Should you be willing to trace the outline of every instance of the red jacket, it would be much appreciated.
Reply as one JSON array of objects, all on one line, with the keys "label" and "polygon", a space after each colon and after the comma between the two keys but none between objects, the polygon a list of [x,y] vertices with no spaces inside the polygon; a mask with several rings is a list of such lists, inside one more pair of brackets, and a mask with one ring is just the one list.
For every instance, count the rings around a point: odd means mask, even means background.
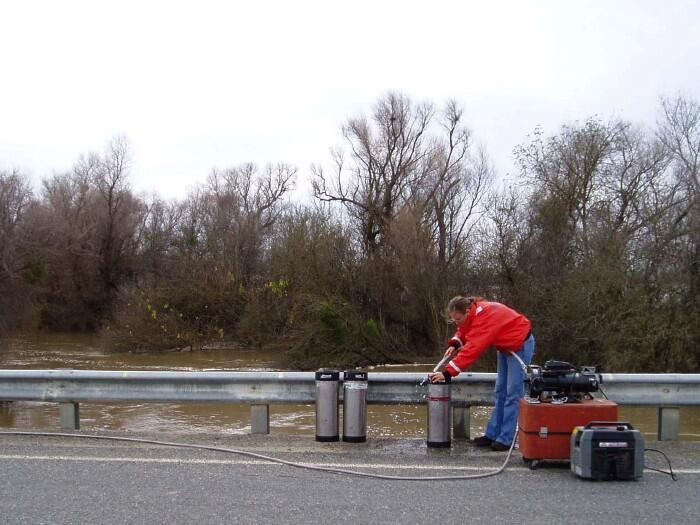
[{"label": "red jacket", "polygon": [[446,365],[444,372],[449,375],[454,377],[471,365],[489,346],[495,346],[497,350],[503,351],[508,353],[519,350],[530,333],[531,323],[525,316],[502,304],[495,302],[479,301],[472,304],[463,322],[459,325],[454,337],[448,343],[459,349],[458,355]]}]

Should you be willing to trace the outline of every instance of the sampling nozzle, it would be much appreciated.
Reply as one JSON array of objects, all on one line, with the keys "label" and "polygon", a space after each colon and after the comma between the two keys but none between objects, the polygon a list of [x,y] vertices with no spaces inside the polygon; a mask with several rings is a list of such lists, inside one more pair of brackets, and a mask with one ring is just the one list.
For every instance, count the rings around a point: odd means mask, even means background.
[{"label": "sampling nozzle", "polygon": [[[449,355],[445,355],[442,359],[435,367],[433,370],[433,373],[442,371],[443,368],[451,358],[451,356]],[[422,382],[421,380],[420,386],[425,386],[429,381],[429,377],[426,377]]]}]

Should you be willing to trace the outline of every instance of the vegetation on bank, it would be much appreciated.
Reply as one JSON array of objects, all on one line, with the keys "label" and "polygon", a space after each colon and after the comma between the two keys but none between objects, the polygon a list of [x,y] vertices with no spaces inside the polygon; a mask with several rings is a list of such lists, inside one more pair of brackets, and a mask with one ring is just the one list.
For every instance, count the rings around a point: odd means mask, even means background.
[{"label": "vegetation on bank", "polygon": [[22,171],[0,171],[0,329],[31,327],[47,330],[99,331],[110,348],[121,351],[191,348],[226,340],[280,347],[290,367],[308,368],[408,361],[421,355],[436,359],[452,327],[445,324],[444,305],[456,294],[478,294],[508,303],[533,319],[539,361],[554,357],[617,371],[698,371],[700,360],[700,105],[684,98],[663,99],[654,128],[596,118],[564,126],[551,137],[536,129],[530,140],[514,149],[522,173],[510,186],[497,186],[486,153],[475,148],[461,109],[452,101],[440,109],[391,92],[379,100],[368,114],[348,119],[342,127],[343,146],[335,150],[332,165],[312,167],[313,202],[293,204],[286,199],[297,176],[295,167],[282,163],[261,168],[248,164],[212,172],[207,181],[179,202],[133,194],[128,185],[129,149],[125,138],[114,139],[101,154],[82,155],[69,172],[48,176],[36,192]]}]

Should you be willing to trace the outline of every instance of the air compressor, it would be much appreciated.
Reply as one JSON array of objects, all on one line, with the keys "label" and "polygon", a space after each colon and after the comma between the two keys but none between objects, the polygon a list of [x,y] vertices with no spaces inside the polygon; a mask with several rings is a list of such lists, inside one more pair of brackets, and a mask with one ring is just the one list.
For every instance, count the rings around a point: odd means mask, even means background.
[{"label": "air compressor", "polygon": [[542,461],[569,461],[571,455],[570,446],[571,434],[575,427],[583,426],[592,421],[616,421],[618,417],[618,404],[606,399],[594,398],[591,394],[599,390],[601,377],[590,367],[580,369],[566,362],[552,360],[545,363],[544,367],[530,366],[528,372],[528,395],[520,400],[518,422],[520,430],[519,437],[519,448],[524,460],[530,468],[534,468]]}]

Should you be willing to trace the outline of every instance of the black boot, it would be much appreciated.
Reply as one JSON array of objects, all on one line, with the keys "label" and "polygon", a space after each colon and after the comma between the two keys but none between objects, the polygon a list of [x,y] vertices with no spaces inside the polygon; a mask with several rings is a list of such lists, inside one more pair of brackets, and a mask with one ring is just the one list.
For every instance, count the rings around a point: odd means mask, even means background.
[{"label": "black boot", "polygon": [[476,438],[472,440],[472,442],[475,446],[480,447],[485,447],[490,446],[493,442],[493,440],[484,435]]},{"label": "black boot", "polygon": [[507,445],[497,441],[493,441],[491,445],[491,449],[494,451],[506,451],[510,449],[510,445]]}]

